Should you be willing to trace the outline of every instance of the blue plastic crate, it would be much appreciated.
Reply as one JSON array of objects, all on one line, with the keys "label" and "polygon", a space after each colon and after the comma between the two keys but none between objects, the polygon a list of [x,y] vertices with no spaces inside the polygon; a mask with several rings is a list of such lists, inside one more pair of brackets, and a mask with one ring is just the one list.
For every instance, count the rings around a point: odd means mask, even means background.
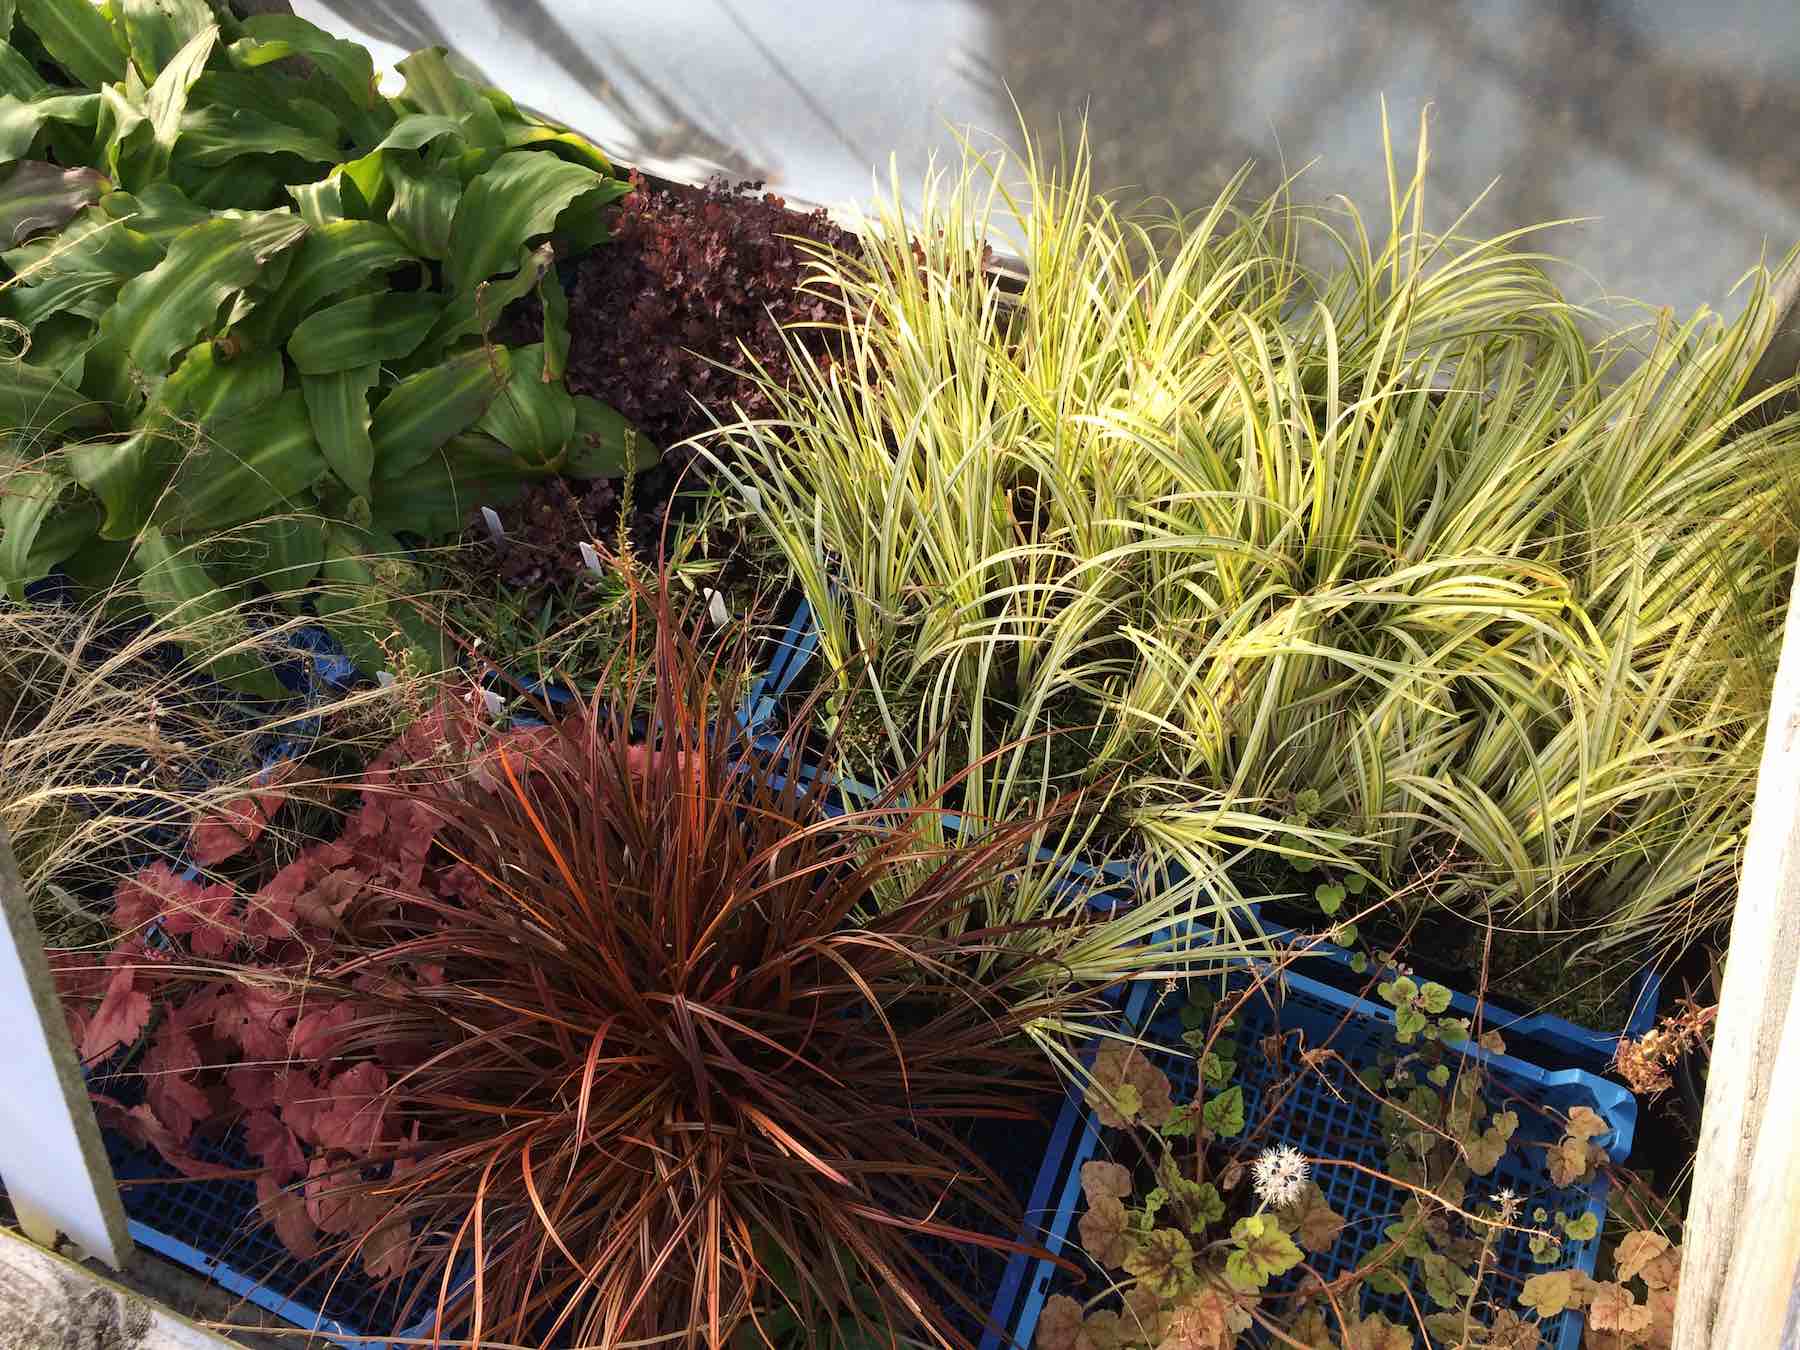
[{"label": "blue plastic crate", "polygon": [[[1279,976],[1280,1008],[1256,994],[1239,1011],[1237,1080],[1245,1089],[1246,1139],[1256,1127],[1255,1149],[1288,1143],[1310,1156],[1347,1158],[1381,1170],[1385,1160],[1377,1101],[1350,1077],[1352,1070],[1373,1065],[1392,1044],[1392,1010],[1297,974]],[[1590,1107],[1610,1123],[1612,1131],[1596,1140],[1618,1162],[1628,1155],[1635,1126],[1636,1102],[1625,1088],[1579,1069],[1548,1070],[1511,1055],[1490,1054],[1465,1044],[1457,1050],[1487,1066],[1489,1100],[1508,1094],[1524,1104],[1566,1113],[1577,1104]],[[1077,1095],[1070,1094],[1053,1145],[1032,1195],[1032,1212],[1043,1216],[1037,1238],[1051,1253],[1062,1253],[1082,1204],[1079,1169],[1104,1151],[1107,1139]],[[1383,1225],[1400,1212],[1406,1193],[1352,1167],[1316,1166],[1313,1176],[1347,1225],[1332,1252],[1308,1259],[1328,1278],[1350,1268],[1381,1240]],[[1563,1215],[1584,1210],[1604,1221],[1607,1191],[1604,1175],[1583,1187],[1555,1189],[1539,1166],[1520,1159],[1518,1144],[1555,1139],[1554,1126],[1537,1112],[1520,1108],[1520,1131],[1494,1174],[1473,1181],[1470,1194],[1484,1198],[1508,1186],[1525,1198],[1525,1215],[1538,1204]],[[1018,1257],[1005,1278],[1013,1294],[1010,1321],[985,1337],[980,1350],[1028,1349],[1046,1298],[1062,1290],[1058,1269],[1047,1260]],[[1509,1231],[1499,1241],[1482,1297],[1510,1303],[1497,1289],[1546,1270],[1576,1267],[1592,1275],[1599,1241],[1564,1242],[1562,1259],[1554,1267],[1534,1264],[1524,1234]],[[1193,1099],[1197,1065],[1184,1048],[1152,1054],[1174,1084],[1176,1101]],[[1577,1350],[1582,1318],[1572,1311],[1545,1323],[1542,1343],[1557,1350]],[[1181,1022],[1173,1007],[1160,1012],[1141,1033],[1154,1046],[1180,1047]],[[1343,1060],[1299,1073],[1297,1030],[1311,1050],[1329,1045]],[[1406,1301],[1366,1292],[1363,1308],[1410,1324]],[[1280,1079],[1292,1086],[1273,1119],[1262,1120],[1263,1094]],[[1256,1043],[1277,1029],[1283,1033],[1281,1064],[1269,1065]],[[1141,1026],[1151,991],[1142,985],[1127,1002],[1127,1017]],[[1230,978],[1239,989],[1250,976],[1242,971]]]}]

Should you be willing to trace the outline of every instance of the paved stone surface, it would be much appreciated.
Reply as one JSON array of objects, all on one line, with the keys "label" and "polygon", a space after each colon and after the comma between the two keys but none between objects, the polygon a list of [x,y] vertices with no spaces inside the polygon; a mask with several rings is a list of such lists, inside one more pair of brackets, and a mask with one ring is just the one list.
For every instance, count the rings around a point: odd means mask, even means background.
[{"label": "paved stone surface", "polygon": [[1791,0],[836,0],[295,0],[298,12],[404,49],[443,41],[518,94],[637,160],[656,160],[672,171],[760,176],[797,198],[836,202],[865,195],[871,170],[896,151],[904,179],[915,181],[928,153],[952,146],[948,122],[1007,134],[1016,125],[1008,91],[1034,132],[1049,136],[1088,110],[1103,184],[1138,187],[1193,207],[1246,158],[1262,161],[1262,181],[1306,163],[1305,196],[1347,194],[1367,211],[1386,210],[1377,99],[1386,94],[1400,151],[1409,156],[1421,105],[1433,104],[1434,218],[1445,223],[1498,177],[1473,226],[1488,231],[1573,215],[1598,219],[1554,232],[1543,242],[1584,269],[1568,281],[1578,299],[1623,294],[1685,310],[1703,302],[1728,306],[1730,285],[1764,254],[1775,260],[1800,238],[1800,7]]}]

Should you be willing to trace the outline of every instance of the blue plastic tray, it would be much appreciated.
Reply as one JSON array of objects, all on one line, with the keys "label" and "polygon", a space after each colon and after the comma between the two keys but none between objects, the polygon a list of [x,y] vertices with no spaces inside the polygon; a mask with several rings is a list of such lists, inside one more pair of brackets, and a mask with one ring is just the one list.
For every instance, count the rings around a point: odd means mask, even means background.
[{"label": "blue plastic tray", "polygon": [[[1262,1125],[1255,1148],[1289,1143],[1311,1156],[1347,1158],[1380,1169],[1384,1159],[1377,1102],[1350,1078],[1350,1070],[1372,1064],[1391,1043],[1392,1011],[1301,975],[1280,976],[1281,1008],[1255,996],[1240,1011],[1238,1078],[1245,1088],[1246,1134]],[[1635,1127],[1636,1103],[1623,1087],[1580,1070],[1547,1070],[1513,1056],[1489,1054],[1466,1044],[1460,1050],[1487,1065],[1490,1097],[1506,1092],[1529,1104],[1565,1112],[1581,1104],[1596,1110],[1614,1128],[1597,1140],[1616,1162],[1627,1157]],[[1035,1237],[1051,1253],[1062,1253],[1081,1204],[1080,1167],[1102,1153],[1106,1141],[1091,1112],[1071,1093],[1031,1199],[1032,1212],[1044,1216]],[[1347,1224],[1334,1250],[1310,1261],[1328,1278],[1350,1268],[1382,1239],[1382,1227],[1401,1211],[1405,1193],[1352,1168],[1318,1166],[1313,1176]],[[1608,1184],[1602,1175],[1588,1186],[1558,1190],[1538,1167],[1521,1161],[1518,1143],[1554,1138],[1552,1125],[1535,1112],[1523,1108],[1516,1142],[1491,1176],[1474,1181],[1473,1196],[1509,1187],[1525,1198],[1525,1215],[1540,1204],[1556,1213],[1590,1212],[1603,1221]],[[1049,1261],[1016,1257],[1002,1287],[1011,1293],[1010,1319],[984,1337],[980,1350],[1028,1349],[1045,1301],[1066,1281]],[[1516,1281],[1547,1270],[1575,1267],[1592,1274],[1599,1241],[1564,1242],[1563,1256],[1555,1267],[1533,1263],[1523,1234],[1509,1232],[1499,1241],[1483,1297],[1510,1304]],[[1270,1066],[1255,1043],[1276,1029],[1303,1032],[1309,1049],[1329,1044],[1348,1064],[1326,1063],[1320,1071],[1299,1071],[1276,1119],[1262,1121],[1262,1095],[1274,1083],[1299,1069],[1295,1038],[1284,1038],[1282,1065]],[[1193,1099],[1196,1065],[1184,1048],[1153,1055],[1173,1081],[1178,1102]],[[1571,1311],[1544,1324],[1543,1344],[1559,1350],[1577,1350],[1581,1335],[1581,1316]],[[1173,1008],[1162,1011],[1141,1034],[1154,1045],[1179,1047],[1182,1027]],[[1363,1311],[1380,1311],[1407,1326],[1412,1320],[1405,1300],[1367,1292]],[[1139,1026],[1152,996],[1150,987],[1141,985],[1126,1002],[1126,1015]],[[1240,988],[1248,974],[1231,977]]]}]

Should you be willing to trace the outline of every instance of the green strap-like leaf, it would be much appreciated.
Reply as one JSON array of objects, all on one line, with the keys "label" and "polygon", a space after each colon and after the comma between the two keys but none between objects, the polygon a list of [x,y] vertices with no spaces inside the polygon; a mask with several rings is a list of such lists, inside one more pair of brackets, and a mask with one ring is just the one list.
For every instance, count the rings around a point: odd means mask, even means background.
[{"label": "green strap-like leaf", "polygon": [[45,532],[44,527],[75,482],[65,473],[52,468],[15,468],[0,474],[0,582],[14,601],[23,599],[24,586],[43,577],[81,543],[81,526],[90,536],[100,520],[97,507],[83,512],[75,530]]},{"label": "green strap-like leaf", "polygon": [[152,610],[171,619],[196,636],[198,653],[219,677],[244,690],[265,697],[280,698],[285,692],[269,665],[245,641],[251,636],[241,613],[242,593],[220,585],[190,549],[177,548],[156,528],[146,530],[136,543],[135,558],[142,570],[138,582],[140,593]]},{"label": "green strap-like leaf", "polygon": [[176,354],[190,346],[211,327],[225,302],[256,282],[268,260],[302,240],[309,227],[298,216],[287,210],[211,218],[175,237],[162,264],[124,286],[117,304],[102,319],[100,340],[90,354],[86,386],[97,396],[123,405],[142,387],[154,387],[165,377]]},{"label": "green strap-like leaf", "polygon": [[543,378],[547,380],[565,379],[571,338],[568,322],[568,300],[560,278],[554,268],[548,268],[538,282],[537,292],[543,317],[543,342],[545,350],[543,365]]},{"label": "green strap-like leaf", "polygon": [[284,370],[281,352],[271,349],[242,353],[224,359],[221,354],[224,344],[208,341],[194,345],[162,386],[158,406],[172,417],[211,426],[234,420],[273,402],[283,392]]},{"label": "green strap-like leaf", "polygon": [[48,96],[26,102],[10,94],[0,95],[0,164],[27,157],[36,139],[46,122],[53,121],[92,128],[99,113],[100,97],[92,94]]},{"label": "green strap-like leaf", "polygon": [[500,156],[492,167],[469,183],[456,212],[446,269],[448,282],[458,289],[469,290],[501,269],[531,238],[551,232],[559,215],[579,198],[592,194],[596,205],[621,195],[627,186],[543,151],[512,151]]},{"label": "green strap-like leaf", "polygon": [[62,370],[45,368],[22,359],[0,359],[0,423],[11,440],[35,443],[47,437],[65,437],[80,430],[106,426],[107,418],[103,407],[85,396]]},{"label": "green strap-like leaf", "polygon": [[200,75],[218,37],[218,27],[210,25],[201,30],[164,64],[145,96],[144,113],[151,129],[151,144],[145,182],[161,178],[166,172],[177,140],[181,134],[190,90]]},{"label": "green strap-like leaf", "polygon": [[302,376],[301,386],[317,442],[330,468],[353,494],[366,500],[371,496],[371,479],[374,462],[368,392],[379,379],[379,367],[373,364],[317,376]]},{"label": "green strap-like leaf", "polygon": [[574,478],[613,478],[644,471],[656,465],[660,458],[659,449],[621,415],[605,403],[587,396],[574,396],[578,424],[562,471]]},{"label": "green strap-like leaf", "polygon": [[447,300],[442,318],[423,346],[426,352],[439,352],[466,337],[490,333],[507,306],[530,293],[553,266],[555,255],[553,247],[546,244],[520,255],[518,269],[510,275],[480,284],[470,291],[453,294]]},{"label": "green strap-like leaf", "polygon": [[291,154],[305,160],[328,163],[339,159],[340,147],[334,138],[323,136],[250,109],[213,106],[189,109],[181,121],[181,161],[203,168],[216,167],[253,154]]},{"label": "green strap-like leaf", "polygon": [[204,0],[112,0],[121,15],[129,54],[147,81],[157,80],[175,60],[210,27],[217,37],[215,17]]},{"label": "green strap-like leaf", "polygon": [[39,73],[28,58],[10,42],[0,40],[0,91],[26,101],[51,93],[55,87]]},{"label": "green strap-like leaf", "polygon": [[297,389],[249,414],[208,424],[199,444],[182,459],[167,494],[152,513],[152,523],[182,534],[210,532],[279,511],[297,509],[303,497],[329,470],[313,435],[305,403]]},{"label": "green strap-like leaf", "polygon": [[392,477],[409,471],[454,436],[472,427],[483,416],[509,375],[509,361],[505,349],[474,349],[400,381],[375,410],[371,431],[377,476]]},{"label": "green strap-like leaf", "polygon": [[43,230],[61,228],[86,206],[98,201],[110,185],[99,172],[87,168],[67,169],[38,161],[22,161],[0,170],[0,246],[12,247]]},{"label": "green strap-like leaf", "polygon": [[368,51],[357,43],[337,38],[307,21],[291,15],[256,15],[243,22],[245,37],[232,45],[230,52],[232,62],[249,70],[296,54],[307,58],[358,106],[373,109],[378,102],[373,61]]},{"label": "green strap-like leaf", "polygon": [[211,212],[191,200],[171,183],[155,183],[134,194],[119,191],[106,194],[101,200],[100,206],[111,217],[128,223],[132,229],[151,239],[160,252],[165,252],[178,234],[211,218]]},{"label": "green strap-like leaf", "polygon": [[180,454],[180,447],[159,430],[141,426],[125,439],[75,443],[64,447],[61,458],[74,478],[96,495],[105,511],[100,533],[104,539],[119,541],[134,538],[147,522]]},{"label": "green strap-like leaf", "polygon": [[442,47],[432,47],[415,52],[397,64],[395,69],[406,79],[400,101],[422,113],[439,115],[458,121],[464,128],[462,135],[471,146],[479,149],[500,150],[506,142],[498,114],[474,83],[455,74]]},{"label": "green strap-like leaf", "polygon": [[279,598],[288,598],[311,582],[319,573],[325,554],[325,522],[316,514],[292,514],[273,517],[250,526],[236,537],[242,544],[236,551],[241,556],[240,569],[246,576],[259,581]]},{"label": "green strap-like leaf", "polygon": [[575,402],[560,380],[544,381],[544,344],[535,344],[510,349],[510,375],[506,384],[477,425],[477,429],[507,445],[525,464],[548,471],[559,467],[565,450],[576,432]]},{"label": "green strap-like leaf", "polygon": [[602,150],[586,138],[570,130],[524,117],[508,118],[503,114],[502,119],[507,147],[511,149],[540,148],[554,151],[561,157],[586,166],[602,174],[611,174],[612,163]]},{"label": "green strap-like leaf", "polygon": [[371,498],[376,526],[386,531],[415,533],[429,540],[450,537],[461,531],[471,514],[482,506],[503,507],[518,499],[533,472],[508,447],[481,433],[465,433],[455,437],[402,475],[376,478]]},{"label": "green strap-like leaf", "polygon": [[218,68],[216,63],[202,73],[190,92],[189,103],[193,108],[216,107],[229,111],[242,109],[269,117],[336,145],[343,131],[339,115],[315,96],[320,92],[319,83],[266,70],[251,72]]},{"label": "green strap-like leaf", "polygon": [[393,198],[387,217],[389,225],[419,256],[439,260],[446,258],[450,248],[452,229],[463,190],[460,180],[452,174],[426,170],[410,157],[389,155],[386,178],[392,188]]},{"label": "green strap-like leaf", "polygon": [[126,47],[117,32],[90,0],[17,0],[17,18],[30,28],[53,59],[77,82],[95,91],[105,84],[123,79],[127,65]]},{"label": "green strap-like leaf", "polygon": [[418,347],[442,313],[441,299],[429,292],[397,292],[384,291],[350,297],[311,314],[297,326],[287,345],[288,354],[302,375],[322,375],[351,369],[372,362],[392,361],[407,357]]},{"label": "green strap-like leaf", "polygon": [[465,121],[458,118],[440,114],[416,113],[401,117],[375,149],[380,150],[418,150],[445,134],[467,140]]},{"label": "green strap-like leaf", "polygon": [[293,263],[280,288],[263,302],[248,326],[258,341],[272,346],[284,344],[301,321],[328,298],[378,275],[417,261],[416,256],[392,229],[378,222],[340,219],[315,227],[295,250]]}]

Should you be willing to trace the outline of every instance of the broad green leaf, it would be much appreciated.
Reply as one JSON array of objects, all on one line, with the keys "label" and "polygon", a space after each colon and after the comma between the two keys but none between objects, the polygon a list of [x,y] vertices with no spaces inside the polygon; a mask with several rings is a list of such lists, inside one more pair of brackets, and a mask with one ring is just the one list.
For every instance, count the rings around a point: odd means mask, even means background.
[{"label": "broad green leaf", "polygon": [[22,100],[30,100],[50,93],[55,87],[38,72],[29,59],[10,42],[0,39],[0,90]]},{"label": "broad green leaf", "polygon": [[[65,473],[55,468],[16,468],[0,472],[0,580],[13,600],[23,600],[24,586],[43,577],[66,555],[52,556],[56,549],[39,547],[42,528],[75,482]],[[96,527],[99,513],[93,510],[89,517]],[[67,544],[66,537],[57,543]]]},{"label": "broad green leaf", "polygon": [[509,118],[502,114],[505,141],[508,149],[539,148],[551,150],[560,156],[604,174],[612,174],[612,163],[603,151],[591,141],[570,130],[525,118]]},{"label": "broad green leaf", "polygon": [[340,157],[340,148],[336,140],[249,109],[213,106],[189,109],[181,118],[181,162],[203,168],[217,167],[251,154],[290,154],[309,161],[332,163]]},{"label": "broad green leaf", "polygon": [[370,435],[372,420],[367,393],[379,379],[379,366],[368,365],[318,376],[302,376],[301,386],[318,444],[333,472],[357,496],[370,499],[374,451]]},{"label": "broad green leaf", "polygon": [[202,73],[190,92],[189,103],[192,107],[218,107],[227,111],[245,110],[278,120],[322,140],[337,144],[343,132],[340,115],[313,96],[320,91],[317,82],[264,70],[251,73],[235,70],[211,68]]},{"label": "broad green leaf", "polygon": [[75,383],[68,379],[65,370],[41,367],[24,359],[0,359],[0,427],[19,449],[26,449],[43,439],[67,437],[80,431],[108,425],[104,407],[86,397]]},{"label": "broad green leaf", "polygon": [[97,120],[96,139],[103,168],[115,182],[124,187],[140,187],[150,181],[150,174],[138,171],[150,147],[152,132],[143,101],[146,91],[133,66],[125,82],[104,86],[100,92],[101,106]]},{"label": "broad green leaf", "polygon": [[315,440],[302,394],[295,389],[250,414],[207,425],[200,444],[184,457],[172,480],[169,493],[152,514],[153,523],[183,534],[216,530],[277,511],[294,509],[303,495],[323,478],[329,469]]},{"label": "broad green leaf", "polygon": [[389,155],[387,165],[387,180],[392,187],[393,199],[387,217],[389,225],[420,256],[438,260],[446,258],[450,248],[453,225],[464,188],[454,175],[427,170],[408,157]]},{"label": "broad green leaf", "polygon": [[[147,80],[155,80],[210,27],[217,38],[216,18],[204,0],[112,0],[122,17],[129,54]],[[209,53],[213,44],[210,40],[206,45]]]},{"label": "broad green leaf", "polygon": [[83,168],[67,169],[38,161],[22,161],[0,170],[0,247],[13,247],[41,230],[62,228],[85,207],[98,201],[110,184],[95,170]]},{"label": "broad green leaf", "polygon": [[180,454],[180,447],[157,427],[142,426],[125,439],[76,443],[63,447],[63,461],[72,475],[98,498],[105,512],[99,534],[107,540],[129,540],[148,522]]},{"label": "broad green leaf", "polygon": [[154,387],[165,377],[176,354],[190,346],[211,327],[224,303],[254,283],[270,259],[303,239],[309,227],[289,210],[213,218],[175,237],[162,264],[124,286],[118,302],[101,321],[101,338],[90,354],[87,385],[98,397],[125,404],[141,386]]},{"label": "broad green leaf", "polygon": [[93,89],[124,78],[127,65],[127,50],[113,27],[90,0],[17,0],[17,15],[33,32],[53,59],[78,83]]},{"label": "broad green leaf", "polygon": [[101,199],[101,208],[114,218],[127,222],[131,228],[151,239],[160,250],[165,252],[176,236],[191,227],[212,219],[212,213],[194,202],[171,183],[155,183],[134,194],[121,191],[110,192]]},{"label": "broad green leaf", "polygon": [[1202,1116],[1205,1127],[1216,1135],[1228,1138],[1233,1137],[1242,1132],[1245,1122],[1243,1092],[1241,1085],[1234,1085],[1228,1089],[1207,1098],[1202,1109]]},{"label": "broad green leaf", "polygon": [[189,91],[200,75],[218,37],[218,27],[209,25],[201,30],[163,65],[145,96],[144,113],[151,129],[151,144],[146,181],[162,177],[166,173],[175,144],[182,131]]},{"label": "broad green leaf", "polygon": [[235,568],[245,575],[256,579],[278,596],[289,595],[310,583],[319,573],[325,554],[325,523],[317,514],[293,514],[270,517],[234,534],[228,546]]},{"label": "broad green leaf", "polygon": [[524,463],[549,471],[561,466],[563,454],[576,432],[576,409],[574,400],[560,380],[545,382],[543,343],[510,349],[510,377],[476,427],[511,448]]},{"label": "broad green leaf", "polygon": [[448,282],[458,289],[469,290],[501,269],[533,237],[549,233],[564,210],[588,193],[602,200],[614,186],[623,191],[625,186],[580,165],[572,164],[546,152],[509,151],[467,186],[455,214],[446,269]]},{"label": "broad green leaf", "polygon": [[357,43],[337,38],[307,21],[291,15],[257,15],[243,21],[244,38],[231,45],[230,56],[234,63],[249,70],[289,56],[305,56],[358,106],[372,109],[378,102],[373,60],[368,51]]},{"label": "broad green leaf", "polygon": [[614,478],[645,471],[660,461],[659,449],[610,406],[590,397],[577,395],[574,399],[577,417],[576,430],[562,471],[574,478]]},{"label": "broad green leaf", "polygon": [[0,164],[29,156],[33,144],[46,122],[53,121],[92,128],[99,113],[100,97],[93,94],[60,95],[39,98],[27,103],[9,93],[0,96]]},{"label": "broad green leaf", "polygon": [[400,560],[407,552],[391,535],[353,529],[335,521],[327,527],[325,559],[321,571],[322,586],[316,597],[317,611],[360,668],[371,674],[391,665],[390,648],[396,637],[407,647],[422,671],[442,670],[449,656],[442,633],[425,622],[403,595],[412,587],[411,569]]},{"label": "broad green leaf", "polygon": [[143,570],[138,580],[139,591],[153,611],[173,620],[195,636],[198,655],[220,678],[248,692],[271,698],[281,698],[285,691],[271,669],[248,642],[252,635],[239,609],[244,596],[219,585],[190,549],[177,549],[157,528],[147,529],[136,543],[135,558]]},{"label": "broad green leaf", "polygon": [[417,150],[441,136],[450,135],[466,139],[465,121],[441,114],[417,113],[401,117],[377,146],[376,150]]},{"label": "broad green leaf", "polygon": [[5,294],[8,315],[34,332],[51,315],[68,312],[97,321],[115,301],[122,286],[135,276],[158,265],[163,251],[145,236],[109,217],[98,206],[87,209],[59,234],[37,240],[1,255],[17,278]]},{"label": "broad green leaf", "polygon": [[459,292],[447,298],[443,318],[425,342],[426,352],[439,351],[466,337],[490,333],[507,306],[531,292],[553,265],[555,256],[553,247],[546,244],[522,254],[516,271],[505,277],[483,283],[468,291]]},{"label": "broad green leaf", "polygon": [[472,350],[401,380],[375,410],[371,428],[377,475],[390,477],[407,472],[452,437],[472,427],[487,410],[509,375],[509,364],[506,349]]},{"label": "broad green leaf", "polygon": [[445,116],[459,121],[466,129],[462,134],[471,147],[498,150],[504,146],[505,140],[498,113],[484,97],[474,83],[455,74],[442,47],[433,47],[414,52],[394,67],[406,80],[399,100],[423,113]]},{"label": "broad green leaf", "polygon": [[271,345],[284,344],[298,323],[329,297],[366,282],[369,278],[418,260],[395,232],[379,222],[355,220],[329,221],[312,229],[295,250],[293,263],[280,288],[261,304],[249,327],[259,339]]},{"label": "broad green leaf", "polygon": [[200,166],[187,159],[179,148],[170,170],[170,181],[197,204],[207,207],[215,214],[286,209],[285,179],[294,176],[292,161],[278,156],[246,157],[212,166]]},{"label": "broad green leaf", "polygon": [[455,437],[403,474],[374,479],[371,500],[376,525],[383,530],[416,534],[429,540],[454,536],[461,531],[470,515],[482,506],[503,507],[519,499],[531,474],[507,447],[481,433],[467,433]]},{"label": "broad green leaf", "polygon": [[546,270],[536,288],[543,316],[544,378],[560,380],[566,376],[571,337],[568,322],[568,300],[560,278],[554,267]]},{"label": "broad green leaf", "polygon": [[442,303],[432,292],[381,292],[353,296],[312,313],[296,327],[286,347],[297,369],[304,375],[323,375],[408,356],[418,347],[440,316]]},{"label": "broad green leaf", "polygon": [[280,351],[268,348],[222,358],[225,343],[208,341],[192,346],[160,390],[159,406],[170,415],[210,425],[236,419],[275,400],[282,392],[285,375]]}]

